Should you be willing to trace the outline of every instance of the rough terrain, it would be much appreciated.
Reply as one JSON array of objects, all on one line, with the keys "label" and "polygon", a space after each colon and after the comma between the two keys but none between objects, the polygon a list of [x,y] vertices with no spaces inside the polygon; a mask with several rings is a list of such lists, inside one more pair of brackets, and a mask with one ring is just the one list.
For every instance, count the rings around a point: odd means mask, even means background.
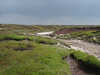
[{"label": "rough terrain", "polygon": [[77,40],[59,40],[65,43],[70,45],[71,48],[76,50],[80,50],[87,53],[91,55],[93,55],[99,58],[100,60],[100,45],[86,42],[87,41]]},{"label": "rough terrain", "polygon": [[84,68],[83,66],[79,64],[80,63],[76,61],[76,60],[69,56],[69,57],[66,58],[66,60],[70,66],[70,68],[72,75],[97,75],[94,73],[89,69]]}]

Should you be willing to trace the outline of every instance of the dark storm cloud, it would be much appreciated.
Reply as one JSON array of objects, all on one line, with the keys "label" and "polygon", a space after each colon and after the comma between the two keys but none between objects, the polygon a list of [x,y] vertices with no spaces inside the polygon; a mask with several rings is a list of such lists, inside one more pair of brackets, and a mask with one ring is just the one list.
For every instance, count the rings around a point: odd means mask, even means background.
[{"label": "dark storm cloud", "polygon": [[100,9],[99,11],[100,7],[100,1],[98,0],[0,0],[0,23],[9,23],[26,24],[100,24],[99,19],[100,21]]}]

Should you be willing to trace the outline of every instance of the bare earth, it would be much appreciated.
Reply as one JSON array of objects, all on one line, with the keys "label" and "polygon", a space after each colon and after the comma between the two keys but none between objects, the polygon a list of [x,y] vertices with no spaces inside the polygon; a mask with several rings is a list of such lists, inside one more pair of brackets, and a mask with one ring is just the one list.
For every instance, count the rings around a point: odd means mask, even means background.
[{"label": "bare earth", "polygon": [[[67,40],[57,39],[60,41],[70,46],[71,49],[78,50],[82,51],[89,54],[89,55],[93,55],[100,59],[100,45],[86,42],[81,40]],[[70,65],[70,69],[72,73],[72,75],[97,75],[97,74],[92,72],[91,69],[84,68],[84,66],[74,59],[72,57],[68,56],[66,59],[67,63]],[[68,48],[68,47],[61,43],[60,43],[57,45],[64,47],[64,48]]]},{"label": "bare earth", "polygon": [[72,49],[79,50],[87,53],[91,55],[93,55],[100,59],[100,45],[91,43],[85,42],[81,40],[59,40],[67,44],[69,44]]},{"label": "bare earth", "polygon": [[76,60],[69,56],[69,58],[68,56],[66,60],[70,66],[70,68],[72,75],[97,75],[93,73],[92,73],[90,69],[87,70],[87,69],[82,68],[82,67]]}]

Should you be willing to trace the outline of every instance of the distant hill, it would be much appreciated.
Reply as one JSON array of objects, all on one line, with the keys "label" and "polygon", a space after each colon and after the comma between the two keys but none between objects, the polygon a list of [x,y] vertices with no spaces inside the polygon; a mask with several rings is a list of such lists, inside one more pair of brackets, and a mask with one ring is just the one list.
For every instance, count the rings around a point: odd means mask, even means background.
[{"label": "distant hill", "polygon": [[[29,33],[35,33],[39,32],[52,31],[59,31],[56,33],[62,32],[60,33],[65,32],[65,33],[68,32],[70,30],[71,31],[75,31],[76,29],[68,29],[71,28],[77,28],[90,27],[100,27],[98,24],[98,26],[94,25],[24,25],[10,24],[0,24],[0,34],[8,34],[12,33],[16,34]],[[67,30],[68,30],[68,31],[67,32]]]},{"label": "distant hill", "polygon": [[87,31],[100,31],[100,27],[99,26],[97,27],[82,27],[70,28],[64,28],[57,31],[56,30],[56,34],[65,34],[74,32]]}]

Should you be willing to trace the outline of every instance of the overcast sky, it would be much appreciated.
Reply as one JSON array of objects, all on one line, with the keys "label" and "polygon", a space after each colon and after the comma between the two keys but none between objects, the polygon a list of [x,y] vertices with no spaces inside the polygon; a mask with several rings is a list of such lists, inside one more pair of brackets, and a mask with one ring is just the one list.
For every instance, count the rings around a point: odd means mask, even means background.
[{"label": "overcast sky", "polygon": [[0,0],[0,23],[11,24],[67,24],[65,25],[70,24],[100,24],[100,0]]}]

